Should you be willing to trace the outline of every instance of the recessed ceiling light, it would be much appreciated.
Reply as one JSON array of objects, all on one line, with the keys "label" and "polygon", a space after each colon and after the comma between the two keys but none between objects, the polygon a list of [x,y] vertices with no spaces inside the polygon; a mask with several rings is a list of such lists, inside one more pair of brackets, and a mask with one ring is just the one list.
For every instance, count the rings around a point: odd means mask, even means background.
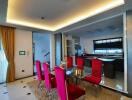
[{"label": "recessed ceiling light", "polygon": [[42,20],[46,19],[44,18],[46,17],[41,17]]}]

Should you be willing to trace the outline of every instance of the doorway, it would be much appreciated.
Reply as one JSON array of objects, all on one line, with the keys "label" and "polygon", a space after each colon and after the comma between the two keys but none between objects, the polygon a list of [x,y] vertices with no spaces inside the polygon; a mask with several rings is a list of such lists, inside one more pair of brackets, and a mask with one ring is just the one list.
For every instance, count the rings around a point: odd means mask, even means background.
[{"label": "doorway", "polygon": [[36,70],[35,61],[38,60],[41,62],[42,71],[43,69],[42,65],[44,62],[48,62],[50,65],[50,34],[48,33],[34,32],[33,33],[33,59],[34,69],[33,67],[34,71],[34,75],[36,75]]}]

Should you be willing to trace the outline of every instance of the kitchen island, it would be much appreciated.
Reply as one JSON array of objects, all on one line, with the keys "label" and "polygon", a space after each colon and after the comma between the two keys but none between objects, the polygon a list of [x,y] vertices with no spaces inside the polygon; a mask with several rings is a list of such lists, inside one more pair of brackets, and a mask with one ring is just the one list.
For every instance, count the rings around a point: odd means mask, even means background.
[{"label": "kitchen island", "polygon": [[91,60],[92,62],[93,57],[94,58],[100,59],[103,63],[102,68],[103,73],[105,77],[112,78],[112,79],[115,78],[116,71],[124,72],[124,61],[123,56],[119,55],[101,55],[91,54],[87,54],[89,55],[85,55],[79,56],[84,59],[84,66],[87,67],[91,67],[92,65]]}]

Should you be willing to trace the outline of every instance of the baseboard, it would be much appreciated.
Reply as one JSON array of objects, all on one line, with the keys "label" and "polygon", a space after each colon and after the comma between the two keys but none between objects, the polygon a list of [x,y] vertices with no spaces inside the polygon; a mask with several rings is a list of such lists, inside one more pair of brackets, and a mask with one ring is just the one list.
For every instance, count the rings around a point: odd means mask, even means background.
[{"label": "baseboard", "polygon": [[16,80],[20,80],[26,78],[32,77],[36,75],[31,75],[29,76],[28,76],[16,79]]}]

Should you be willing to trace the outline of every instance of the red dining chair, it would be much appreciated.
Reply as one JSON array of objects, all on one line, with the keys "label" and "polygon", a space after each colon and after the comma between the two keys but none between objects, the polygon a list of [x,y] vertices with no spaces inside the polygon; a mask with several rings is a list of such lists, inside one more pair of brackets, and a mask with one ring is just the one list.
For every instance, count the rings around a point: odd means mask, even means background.
[{"label": "red dining chair", "polygon": [[38,86],[39,88],[42,81],[43,79],[44,81],[44,76],[41,69],[41,62],[38,60],[36,60],[36,64],[37,76],[38,84]]},{"label": "red dining chair", "polygon": [[78,57],[77,60],[77,68],[83,70],[84,68],[84,59],[80,57]]},{"label": "red dining chair", "polygon": [[73,58],[70,56],[68,56],[67,59],[67,68],[72,68],[73,66]]},{"label": "red dining chair", "polygon": [[99,85],[99,84],[101,81],[102,67],[102,61],[98,59],[92,59],[92,74],[85,77],[82,79],[84,80],[91,83],[95,85]]},{"label": "red dining chair", "polygon": [[53,95],[54,93],[53,94],[55,87],[56,89],[56,81],[55,77],[52,77],[52,73],[51,75],[49,69],[49,64],[47,63],[43,63],[44,70],[45,78],[45,86],[46,92],[50,97],[50,92],[53,97],[52,93]]},{"label": "red dining chair", "polygon": [[57,89],[60,100],[75,100],[80,97],[84,95],[85,95],[85,90],[84,90],[77,86],[73,84],[67,84],[65,78],[65,72],[63,68],[59,67],[55,67],[55,72],[57,87]]}]

